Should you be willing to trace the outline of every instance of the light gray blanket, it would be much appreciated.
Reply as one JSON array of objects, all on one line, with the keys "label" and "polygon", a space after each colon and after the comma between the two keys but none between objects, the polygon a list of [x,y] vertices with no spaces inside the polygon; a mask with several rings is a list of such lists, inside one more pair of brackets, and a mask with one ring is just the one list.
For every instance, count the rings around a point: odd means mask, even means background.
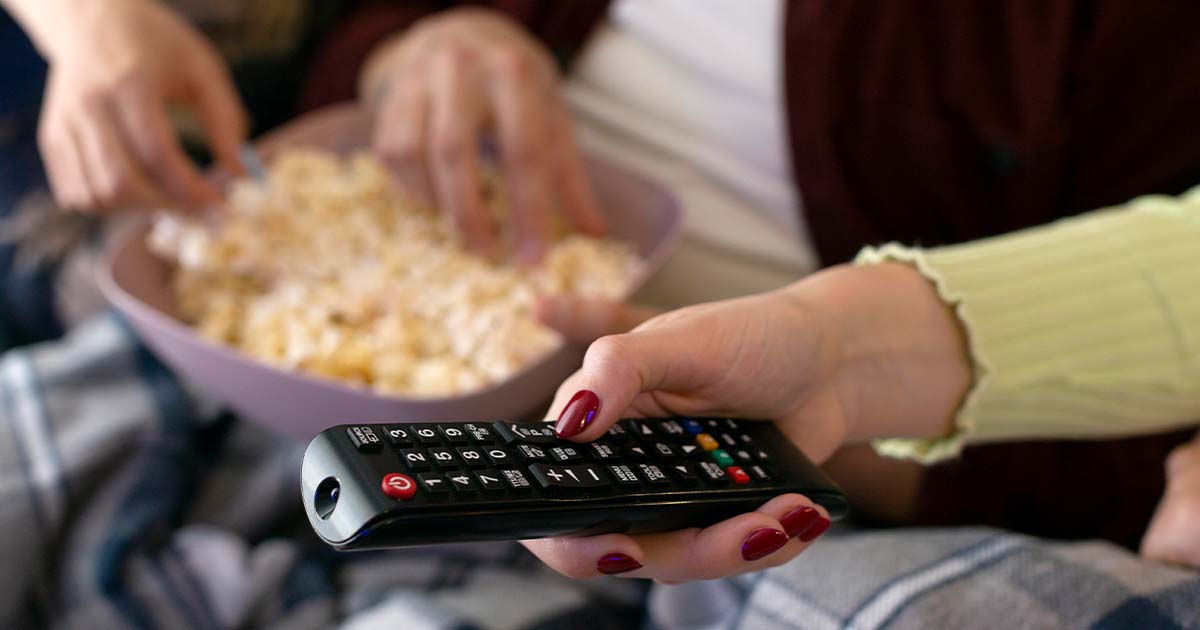
[{"label": "light gray blanket", "polygon": [[67,338],[0,354],[0,628],[517,628],[1089,628],[1200,628],[1200,574],[1149,563],[1104,542],[1052,543],[984,529],[863,531],[838,530],[786,567],[730,580],[665,587],[614,578],[572,582],[548,571],[516,544],[459,545],[390,552],[336,553],[316,541],[302,515],[298,491],[300,445],[234,419],[186,388],[144,350],[114,316],[106,315],[76,329]]}]

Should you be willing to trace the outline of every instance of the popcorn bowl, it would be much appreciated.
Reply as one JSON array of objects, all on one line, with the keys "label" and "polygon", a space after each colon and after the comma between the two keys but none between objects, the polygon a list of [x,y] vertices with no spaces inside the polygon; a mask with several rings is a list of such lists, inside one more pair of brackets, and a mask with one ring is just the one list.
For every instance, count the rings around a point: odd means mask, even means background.
[{"label": "popcorn bowl", "polygon": [[[331,425],[356,422],[408,422],[454,420],[493,420],[526,417],[548,402],[559,383],[579,365],[583,349],[563,345],[502,381],[469,393],[439,398],[385,395],[363,388],[277,367],[251,358],[236,349],[207,339],[177,317],[169,264],[151,253],[146,243],[149,221],[141,221],[120,233],[99,272],[99,285],[108,302],[122,315],[145,345],[175,372],[244,417],[291,437],[310,438]],[[635,292],[665,263],[679,238],[683,213],[672,195],[654,183],[599,160],[588,159],[588,169],[601,206],[609,221],[611,236],[632,244],[642,263],[628,291]],[[338,105],[311,113],[263,137],[255,146],[268,163],[274,153],[290,148],[311,147],[345,155],[369,145],[372,116],[354,105]]]}]

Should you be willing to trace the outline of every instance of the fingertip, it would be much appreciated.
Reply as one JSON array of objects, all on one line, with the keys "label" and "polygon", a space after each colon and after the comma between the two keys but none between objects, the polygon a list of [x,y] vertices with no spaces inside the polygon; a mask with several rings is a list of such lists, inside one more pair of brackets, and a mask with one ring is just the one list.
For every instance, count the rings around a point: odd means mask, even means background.
[{"label": "fingertip", "polygon": [[599,396],[590,389],[581,389],[574,394],[563,407],[555,423],[555,432],[558,437],[565,439],[569,439],[578,437],[591,427],[599,413],[601,402]]}]

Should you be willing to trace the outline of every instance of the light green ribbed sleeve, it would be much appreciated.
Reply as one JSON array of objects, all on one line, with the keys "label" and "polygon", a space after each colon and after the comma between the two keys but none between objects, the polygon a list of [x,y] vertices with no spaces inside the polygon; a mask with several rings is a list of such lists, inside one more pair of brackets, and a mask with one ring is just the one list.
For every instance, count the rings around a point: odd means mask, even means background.
[{"label": "light green ribbed sleeve", "polygon": [[862,265],[892,260],[910,263],[935,284],[941,297],[954,306],[966,332],[974,367],[974,383],[957,416],[955,433],[940,440],[887,439],[874,443],[878,453],[930,462],[957,455],[965,443],[1038,438],[1096,438],[1153,432],[1200,422],[1200,186],[1182,197],[1145,196],[1120,207],[1100,210],[1039,227],[966,244],[929,249],[908,248],[893,244],[862,250],[856,261]]}]

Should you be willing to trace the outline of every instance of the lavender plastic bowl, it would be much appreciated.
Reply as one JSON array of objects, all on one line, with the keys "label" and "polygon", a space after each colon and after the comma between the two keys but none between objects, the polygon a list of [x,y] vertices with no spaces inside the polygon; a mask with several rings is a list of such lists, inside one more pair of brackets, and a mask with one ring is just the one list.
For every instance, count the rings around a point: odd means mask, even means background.
[{"label": "lavender plastic bowl", "polygon": [[[389,396],[270,366],[200,336],[177,318],[167,265],[149,252],[144,242],[149,225],[144,222],[119,235],[100,273],[100,287],[106,298],[131,325],[143,342],[172,369],[245,417],[289,435],[307,439],[333,424],[356,422],[408,422],[462,419],[494,419],[523,417],[548,402],[558,384],[580,363],[581,350],[564,346],[505,381],[471,394],[440,398],[424,398]],[[632,243],[645,263],[631,291],[641,287],[666,261],[680,234],[682,213],[674,197],[658,185],[598,160],[588,159],[592,181],[615,237]],[[354,106],[342,105],[312,113],[263,138],[256,146],[266,161],[278,150],[305,145],[345,154],[367,145],[373,118]]]}]

